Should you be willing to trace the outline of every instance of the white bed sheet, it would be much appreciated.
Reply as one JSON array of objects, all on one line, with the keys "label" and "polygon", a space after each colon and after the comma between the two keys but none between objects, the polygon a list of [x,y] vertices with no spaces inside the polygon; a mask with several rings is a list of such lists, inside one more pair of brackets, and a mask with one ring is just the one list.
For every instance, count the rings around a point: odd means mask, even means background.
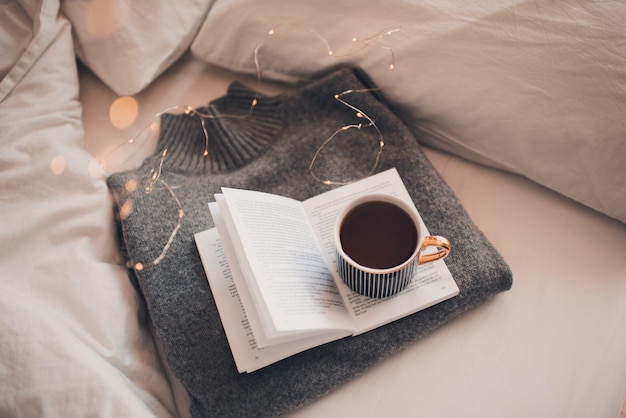
[{"label": "white bed sheet", "polygon": [[[626,225],[592,210],[521,177],[482,166],[427,148],[428,156],[458,196],[473,219],[510,263],[515,278],[512,289],[456,320],[329,395],[294,413],[297,417],[348,416],[526,417],[531,416],[568,417],[618,417],[626,389],[626,252]],[[237,78],[254,87],[255,80],[212,67],[188,55],[136,97],[139,109],[135,123],[124,129],[116,129],[109,120],[109,107],[117,97],[90,73],[80,72],[80,82],[87,150],[98,157],[129,137],[150,122],[152,114],[175,104],[200,105],[225,93],[227,84]],[[133,166],[149,153],[151,144],[139,144],[134,152],[129,146],[118,162],[118,168]],[[179,409],[182,416],[187,415],[185,393],[174,378]],[[262,90],[269,94],[279,91],[284,87],[263,82]]]}]

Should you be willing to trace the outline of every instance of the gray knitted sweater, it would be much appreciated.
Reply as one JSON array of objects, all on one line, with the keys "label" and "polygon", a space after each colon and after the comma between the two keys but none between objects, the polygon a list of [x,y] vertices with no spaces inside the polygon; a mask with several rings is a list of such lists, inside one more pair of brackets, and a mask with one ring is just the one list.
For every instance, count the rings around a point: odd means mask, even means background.
[{"label": "gray knitted sweater", "polygon": [[[194,241],[194,233],[213,227],[207,205],[222,186],[260,190],[302,200],[330,189],[310,176],[309,163],[317,148],[341,126],[358,122],[354,112],[336,101],[334,95],[350,89],[362,89],[375,87],[361,70],[340,69],[294,92],[272,97],[260,97],[252,115],[242,119],[221,118],[206,120],[210,155],[202,159],[205,140],[197,118],[184,115],[163,115],[158,151],[136,170],[113,175],[107,180],[119,208],[130,200],[133,209],[118,215],[122,250],[130,261],[151,261],[159,256],[177,222],[178,206],[169,190],[157,184],[150,194],[144,192],[142,180],[151,169],[159,164],[163,149],[168,149],[160,177],[170,185],[184,185],[173,191],[185,211],[181,226],[164,259],[157,265],[130,274],[145,300],[148,313],[164,349],[167,361],[190,395],[192,416],[271,416],[282,415],[319,397],[499,292],[510,289],[513,275],[504,260],[472,222],[449,187],[443,181],[425,156],[416,140],[377,92],[354,94],[348,100],[375,120],[386,141],[377,172],[396,167],[431,233],[443,235],[451,240],[453,249],[446,262],[460,289],[457,297],[357,337],[339,340],[304,352],[250,374],[238,375]],[[336,179],[361,177],[371,168],[378,141],[375,132],[351,128],[326,147],[315,168],[322,176]],[[201,110],[213,114],[246,114],[255,93],[238,83],[233,83],[226,95]],[[136,191],[126,187],[129,180],[139,181]]]}]

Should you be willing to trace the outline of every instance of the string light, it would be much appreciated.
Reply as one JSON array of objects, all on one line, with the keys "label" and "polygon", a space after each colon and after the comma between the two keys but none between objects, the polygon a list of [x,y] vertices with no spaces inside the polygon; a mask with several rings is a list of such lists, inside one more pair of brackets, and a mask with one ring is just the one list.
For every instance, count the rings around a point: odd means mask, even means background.
[{"label": "string light", "polygon": [[[309,167],[310,174],[315,181],[325,185],[344,185],[372,175],[377,169],[385,144],[383,134],[373,119],[366,112],[352,104],[344,97],[354,94],[369,93],[379,89],[361,89],[357,90],[347,90],[333,95],[334,99],[354,112],[356,118],[364,120],[364,122],[345,125],[337,129],[321,143],[312,157]],[[258,54],[266,42],[265,40],[254,47],[253,57],[256,73],[256,85],[255,94],[246,113],[240,114],[208,114],[188,105],[180,105],[169,107],[155,114],[150,122],[140,130],[138,134],[113,148],[105,155],[97,159],[104,172],[111,175],[105,166],[107,159],[121,148],[132,144],[147,131],[157,129],[156,121],[166,113],[181,112],[189,118],[198,118],[204,139],[204,149],[201,157],[190,174],[183,182],[177,185],[171,185],[162,178],[163,165],[168,153],[167,148],[163,149],[157,163],[140,179],[144,186],[139,187],[136,179],[128,180],[125,186],[125,196],[120,196],[117,201],[123,201],[119,206],[119,217],[125,220],[133,211],[132,195],[141,191],[149,195],[155,190],[155,186],[163,187],[169,194],[177,206],[177,218],[173,229],[157,257],[147,262],[128,260],[126,266],[140,272],[159,263],[165,258],[181,227],[185,215],[182,203],[174,191],[185,186],[203,165],[204,158],[209,157],[209,136],[205,121],[213,119],[243,119],[250,116],[258,104],[258,98],[262,77],[262,68]],[[365,176],[345,181],[338,181],[327,178],[322,178],[315,173],[314,168],[320,154],[329,143],[342,133],[352,129],[360,130],[366,128],[374,129],[377,135],[377,149],[373,164]],[[367,48],[372,47],[387,50],[390,55],[389,70],[395,69],[395,55],[392,48],[378,43],[383,37],[399,32],[399,28],[386,29],[364,39],[351,38],[352,44],[359,44],[358,48],[343,54],[336,54],[326,39],[314,29],[307,28],[308,32],[321,41],[326,49],[328,57],[343,58],[358,53]],[[266,38],[275,36],[279,28],[294,24],[286,22],[269,29],[266,33]]]},{"label": "string light", "polygon": [[177,218],[175,226],[158,256],[154,259],[146,264],[129,260],[126,265],[130,268],[132,268],[138,271],[143,271],[145,268],[154,266],[160,263],[165,257],[174,241],[176,236],[182,225],[182,221],[184,217],[184,211],[182,204],[177,196],[170,186],[164,181],[158,180],[170,194],[172,198],[178,206]]},{"label": "string light", "polygon": [[362,123],[346,125],[339,128],[319,146],[314,154],[309,166],[309,172],[316,181],[326,185],[346,185],[359,179],[354,179],[347,181],[335,181],[328,179],[323,179],[317,176],[314,171],[314,166],[320,154],[326,145],[327,145],[340,133],[353,129],[359,129],[370,127],[374,128],[378,136],[378,148],[373,165],[364,177],[368,177],[376,171],[384,146],[384,138],[382,133],[373,119],[364,112],[343,99],[343,96],[351,94],[371,92],[379,89],[363,89],[353,90],[351,89],[335,95],[334,99],[350,109],[354,110],[357,118],[366,119],[368,122],[364,124]]},{"label": "string light", "polygon": [[395,54],[392,48],[384,45],[380,45],[375,42],[381,39],[385,36],[388,36],[400,31],[400,28],[390,28],[392,29],[387,29],[377,34],[364,39],[352,38],[352,42],[359,43],[362,45],[362,49],[364,49],[371,46],[372,47],[383,49],[388,51],[391,57],[391,61],[388,65],[388,69],[393,70],[395,69]]},{"label": "string light", "polygon": [[[318,32],[311,28],[305,29],[312,34],[322,42],[327,52],[327,55],[337,58],[343,58],[353,56],[365,49],[370,47],[382,49],[388,51],[390,55],[391,61],[388,65],[388,69],[392,70],[395,69],[395,54],[392,48],[388,46],[377,43],[384,38],[400,31],[401,29],[397,27],[393,27],[381,31],[363,39],[356,37],[351,38],[352,43],[361,45],[357,49],[353,49],[343,54],[336,54],[326,39]],[[276,35],[278,29],[285,26],[296,26],[300,28],[298,24],[290,22],[284,22],[268,30],[267,36],[272,36]],[[257,75],[261,74],[258,60],[258,51],[264,43],[260,42],[256,47],[254,51],[254,59]]]}]

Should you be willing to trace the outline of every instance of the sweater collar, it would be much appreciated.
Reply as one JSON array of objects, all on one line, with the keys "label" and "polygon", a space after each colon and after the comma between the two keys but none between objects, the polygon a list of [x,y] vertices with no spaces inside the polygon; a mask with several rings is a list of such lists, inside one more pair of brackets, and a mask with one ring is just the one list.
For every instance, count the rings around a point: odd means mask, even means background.
[{"label": "sweater collar", "polygon": [[[193,112],[178,115],[164,114],[161,120],[161,127],[157,151],[151,159],[158,159],[167,149],[167,157],[163,161],[163,169],[183,174],[227,172],[242,167],[265,151],[279,135],[283,127],[283,109],[281,97],[269,97],[260,95],[239,82],[233,82],[229,87],[226,95]],[[202,132],[203,121],[207,136]],[[204,156],[206,143],[208,154]]]}]

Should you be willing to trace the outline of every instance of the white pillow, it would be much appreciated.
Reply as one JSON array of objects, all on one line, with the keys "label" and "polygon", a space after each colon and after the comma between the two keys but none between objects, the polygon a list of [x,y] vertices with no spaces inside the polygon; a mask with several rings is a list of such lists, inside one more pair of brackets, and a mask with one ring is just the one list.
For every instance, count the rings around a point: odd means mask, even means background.
[{"label": "white pillow", "polygon": [[[205,61],[240,72],[255,73],[253,50],[259,45],[258,57],[264,79],[302,81],[341,63],[357,64],[367,71],[422,142],[476,161],[518,173],[626,223],[626,49],[626,5],[619,2],[595,2],[571,5],[566,2],[505,1],[484,3],[455,1],[435,2],[403,0],[376,2],[321,0],[268,1],[232,0],[215,4],[191,46],[192,53]],[[334,54],[328,55],[326,41]],[[276,28],[273,35],[266,35],[271,28]],[[387,69],[392,62],[395,70]]]},{"label": "white pillow", "polygon": [[61,8],[72,24],[77,57],[118,95],[133,95],[140,91],[172,64],[187,50],[205,16],[214,0],[199,0],[159,1],[137,0],[132,1],[120,0],[64,0]]},{"label": "white pillow", "polygon": [[120,265],[110,198],[104,179],[98,177],[92,158],[82,147],[83,134],[76,67],[69,22],[59,14],[58,0],[21,2],[11,13],[15,22],[19,22],[30,40],[21,54],[17,54],[0,84],[0,280],[0,417],[60,417],[83,416],[114,417],[147,417],[176,415],[176,406],[149,333],[139,315],[143,306],[128,278],[126,269]]}]

